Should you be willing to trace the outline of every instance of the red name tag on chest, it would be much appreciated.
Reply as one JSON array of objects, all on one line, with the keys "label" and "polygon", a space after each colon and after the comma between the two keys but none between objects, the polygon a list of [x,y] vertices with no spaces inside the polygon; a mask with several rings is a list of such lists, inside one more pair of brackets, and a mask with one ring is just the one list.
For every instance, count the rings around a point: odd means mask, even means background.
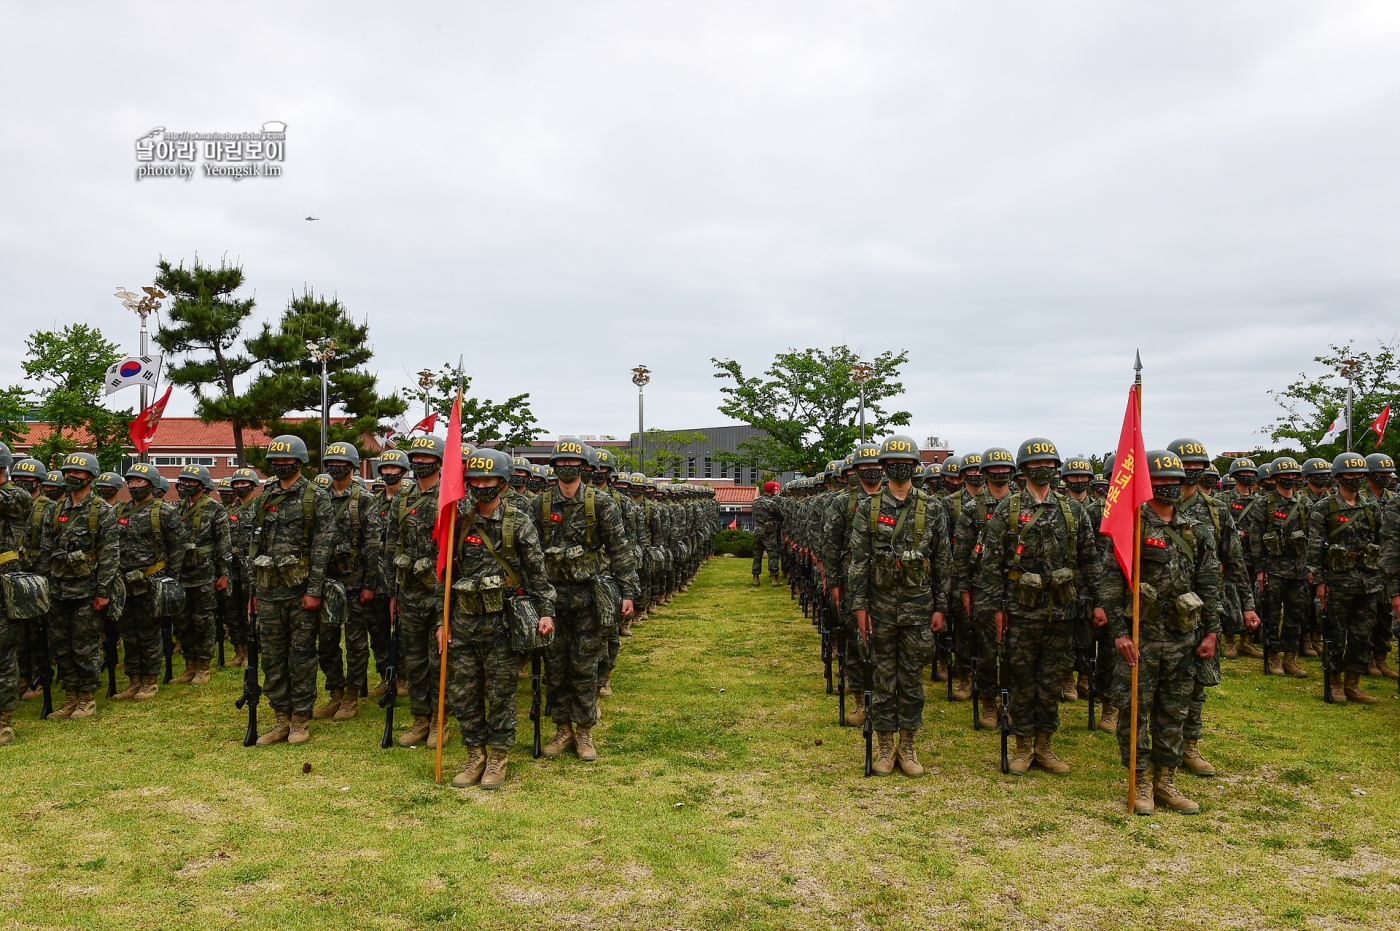
[{"label": "red name tag on chest", "polygon": [[412,510],[408,513],[412,516],[416,516],[417,511],[416,508]]},{"label": "red name tag on chest", "polygon": [[1158,548],[1164,549],[1168,546],[1166,540],[1147,537],[1143,539],[1144,545],[1152,546]]},{"label": "red name tag on chest", "polygon": [[896,522],[895,518],[885,515],[881,515],[877,518],[879,523],[893,526]]},{"label": "red name tag on chest", "polygon": [[240,519],[238,516],[234,514],[230,514],[228,518],[232,521],[236,521]]},{"label": "red name tag on chest", "polygon": [[66,523],[69,519],[67,515],[61,515],[56,519],[61,523]]},{"label": "red name tag on chest", "polygon": [[1237,503],[1232,503],[1229,507],[1233,510],[1243,510],[1245,505]]},{"label": "red name tag on chest", "polygon": [[561,514],[557,514],[551,513],[550,518],[551,522],[561,522],[563,518]]},{"label": "red name tag on chest", "polygon": [[1286,512],[1275,511],[1274,514],[1275,517],[1282,520],[1287,520],[1288,516]]},{"label": "red name tag on chest", "polygon": [[[119,524],[124,525],[128,525],[130,521],[126,518],[119,518]],[[1345,518],[1342,519],[1345,520]]]},{"label": "red name tag on chest", "polygon": [[276,512],[278,507],[274,505],[270,505],[265,508],[266,511],[271,512]]},{"label": "red name tag on chest", "polygon": [[1031,515],[1023,513],[1019,517],[1019,521],[1023,523],[1030,522],[1031,520]]},{"label": "red name tag on chest", "polygon": [[464,537],[464,541],[471,544],[481,546],[483,541],[480,537],[468,535]]},{"label": "red name tag on chest", "polygon": [[1345,523],[1349,522],[1349,517],[1339,515],[1337,519],[1339,523]]}]

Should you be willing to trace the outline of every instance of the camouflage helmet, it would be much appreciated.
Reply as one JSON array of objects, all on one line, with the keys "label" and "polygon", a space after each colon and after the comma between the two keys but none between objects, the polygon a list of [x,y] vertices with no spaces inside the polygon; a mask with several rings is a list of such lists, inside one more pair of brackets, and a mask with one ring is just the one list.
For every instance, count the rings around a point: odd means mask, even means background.
[{"label": "camouflage helmet", "polygon": [[376,467],[376,476],[386,466],[391,466],[399,468],[405,472],[410,471],[410,463],[407,456],[403,451],[396,448],[385,449],[380,455]]},{"label": "camouflage helmet", "polygon": [[541,480],[546,480],[548,477],[547,470],[545,466],[537,464],[531,464],[530,467],[531,476]]},{"label": "camouflage helmet", "polygon": [[1305,460],[1302,464],[1302,473],[1304,478],[1310,482],[1316,477],[1323,477],[1330,476],[1331,472],[1331,465],[1326,459],[1319,457],[1312,457]]},{"label": "camouflage helmet", "polygon": [[1334,458],[1330,468],[1330,473],[1334,478],[1346,473],[1366,474],[1369,470],[1369,464],[1367,458],[1353,452],[1343,452]]},{"label": "camouflage helmet", "polygon": [[596,470],[598,466],[598,449],[585,442],[584,449],[585,468]]},{"label": "camouflage helmet", "polygon": [[[980,461],[980,467],[983,473],[991,467],[1004,467],[1014,472],[1016,468],[1016,457],[1007,449],[1000,447],[993,447],[986,450],[982,455]],[[1056,461],[1058,461],[1058,455],[1055,455]]]},{"label": "camouflage helmet", "polygon": [[828,461],[824,473],[823,477],[825,481],[835,481],[839,480],[845,468],[845,464],[843,460],[838,459]]},{"label": "camouflage helmet", "polygon": [[94,488],[108,488],[114,490],[120,490],[124,485],[123,478],[118,473],[111,471],[103,471],[94,483]]},{"label": "camouflage helmet", "polygon": [[324,462],[337,461],[347,462],[353,467],[358,468],[361,462],[359,453],[354,445],[342,442],[328,443],[322,458]]},{"label": "camouflage helmet", "polygon": [[158,485],[159,472],[150,463],[136,462],[129,466],[125,474],[125,478],[128,482],[133,479],[144,480],[154,487]]},{"label": "camouflage helmet", "polygon": [[1301,475],[1302,471],[1302,466],[1296,459],[1290,456],[1279,456],[1271,464],[1273,477],[1278,478],[1285,474],[1292,475],[1296,474]]},{"label": "camouflage helmet", "polygon": [[970,470],[975,470],[980,473],[983,463],[983,457],[981,453],[971,452],[961,457],[961,467],[959,471],[964,473]]},{"label": "camouflage helmet", "polygon": [[1106,481],[1111,481],[1116,461],[1116,451],[1110,451],[1105,457],[1102,474],[1104,475]]},{"label": "camouflage helmet", "polygon": [[1092,486],[1096,488],[1102,486],[1106,488],[1109,484],[1103,472],[1098,472],[1093,474],[1092,482]]},{"label": "camouflage helmet", "polygon": [[557,439],[552,448],[549,457],[550,466],[562,459],[578,459],[586,464],[590,463],[588,452],[590,448],[577,437],[569,436],[562,436]]},{"label": "camouflage helmet", "polygon": [[67,454],[64,459],[58,471],[86,471],[95,479],[103,472],[96,456],[87,452],[78,451]]},{"label": "camouflage helmet", "polygon": [[189,464],[183,467],[177,475],[177,481],[186,481],[191,480],[198,481],[205,489],[214,490],[216,485],[207,468],[202,465]]},{"label": "camouflage helmet", "polygon": [[531,468],[529,461],[522,457],[513,457],[511,461],[513,471],[526,474],[530,474]]},{"label": "camouflage helmet", "polygon": [[855,452],[853,451],[841,460],[841,474],[845,477],[856,470],[855,459]]},{"label": "camouflage helmet", "polygon": [[271,441],[265,451],[266,459],[295,459],[302,463],[308,462],[309,457],[305,441],[300,437],[289,434],[284,434],[276,437]]},{"label": "camouflage helmet", "polygon": [[1241,457],[1233,460],[1228,468],[1227,473],[1229,477],[1234,478],[1239,472],[1250,472],[1259,473],[1259,467],[1251,458],[1245,457]]},{"label": "camouflage helmet", "polygon": [[1393,458],[1388,454],[1381,452],[1377,452],[1367,455],[1368,472],[1373,475],[1380,474],[1386,474],[1393,475],[1397,473]]},{"label": "camouflage helmet", "polygon": [[1014,462],[1016,469],[1024,469],[1027,463],[1051,458],[1058,466],[1063,462],[1054,443],[1045,437],[1033,437],[1024,441],[1019,445]]},{"label": "camouflage helmet", "polygon": [[1186,475],[1183,462],[1173,450],[1152,450],[1147,453],[1150,478],[1161,478],[1174,477],[1185,480]]},{"label": "camouflage helmet", "polygon": [[313,482],[324,487],[329,487],[331,483],[331,478],[328,473],[323,472],[316,474],[313,478]]},{"label": "camouflage helmet", "polygon": [[1092,480],[1094,475],[1092,463],[1087,459],[1081,456],[1073,456],[1063,462],[1062,469],[1062,476],[1067,479],[1072,476],[1086,477]]},{"label": "camouflage helmet", "polygon": [[444,460],[446,449],[446,443],[443,438],[432,435],[421,435],[414,437],[410,440],[409,448],[405,451],[410,460],[413,455],[427,455],[437,458],[440,462]]},{"label": "camouflage helmet", "polygon": [[954,455],[947,458],[942,464],[942,470],[945,480],[949,478],[959,478],[963,464],[963,457]]},{"label": "camouflage helmet", "polygon": [[14,462],[14,458],[12,452],[6,443],[0,442],[0,469],[9,469]]},{"label": "camouflage helmet", "polygon": [[51,470],[47,472],[42,484],[52,487],[64,487],[64,478],[61,472],[56,470]]},{"label": "camouflage helmet", "polygon": [[167,493],[170,487],[170,484],[168,479],[157,471],[155,478],[155,485],[158,491],[162,494]]},{"label": "camouflage helmet", "polygon": [[923,470],[924,474],[926,480],[941,481],[943,477],[943,466],[936,462],[931,462],[926,464]]},{"label": "camouflage helmet", "polygon": [[11,478],[29,481],[42,482],[47,471],[42,462],[29,456],[15,462],[11,469]]},{"label": "camouflage helmet", "polygon": [[616,459],[614,451],[606,447],[600,447],[595,449],[595,469],[599,471],[607,471],[616,472]]},{"label": "camouflage helmet", "polygon": [[1258,471],[1258,476],[1261,481],[1270,481],[1275,477],[1273,473],[1273,463],[1269,462],[1259,466]]},{"label": "camouflage helmet", "polygon": [[218,489],[221,495],[226,492],[231,495],[233,494],[232,481],[230,477],[225,477],[217,480]]},{"label": "camouflage helmet", "polygon": [[629,475],[631,480],[634,485],[650,486],[652,483],[644,473],[640,472],[634,472]]},{"label": "camouflage helmet", "polygon": [[890,461],[903,460],[921,463],[921,458],[917,442],[911,437],[907,435],[896,434],[885,439],[880,445],[880,451],[878,459],[882,464]]},{"label": "camouflage helmet", "polygon": [[1196,465],[1204,467],[1210,464],[1211,460],[1203,444],[1193,438],[1181,438],[1168,443],[1168,449],[1176,453],[1182,461],[1184,467]]},{"label": "camouflage helmet", "polygon": [[623,471],[618,471],[615,481],[615,485],[621,489],[630,489],[632,485],[630,473]]},{"label": "camouflage helmet", "polygon": [[881,449],[880,444],[873,442],[868,442],[858,445],[853,453],[853,464],[858,469],[864,467],[879,467]]},{"label": "camouflage helmet", "polygon": [[258,483],[258,476],[251,468],[243,467],[234,471],[230,477],[231,484],[236,484],[242,482],[252,483],[255,487]]},{"label": "camouflage helmet", "polygon": [[494,477],[508,483],[513,471],[513,464],[510,457],[503,451],[483,447],[474,451],[466,462],[466,478]]}]

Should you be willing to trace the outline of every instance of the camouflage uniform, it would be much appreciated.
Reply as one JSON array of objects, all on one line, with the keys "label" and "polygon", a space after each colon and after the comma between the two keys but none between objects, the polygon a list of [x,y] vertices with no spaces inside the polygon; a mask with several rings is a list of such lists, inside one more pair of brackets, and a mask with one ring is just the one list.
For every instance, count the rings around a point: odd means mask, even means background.
[{"label": "camouflage uniform", "polygon": [[203,491],[195,502],[183,501],[180,508],[180,517],[186,526],[188,538],[179,571],[186,597],[184,610],[176,622],[176,632],[186,664],[210,660],[214,654],[216,633],[215,614],[217,607],[215,588],[216,578],[230,575],[232,567],[232,549],[227,512],[221,502],[208,491]]},{"label": "camouflage uniform", "polygon": [[566,498],[556,485],[539,494],[530,513],[543,544],[547,578],[556,590],[556,634],[546,654],[549,716],[560,726],[571,724],[591,729],[597,722],[597,691],[601,684],[600,667],[606,660],[609,630],[598,626],[592,579],[610,577],[616,582],[622,599],[635,599],[638,588],[636,570],[620,510],[608,495],[581,483],[573,498]]},{"label": "camouflage uniform", "polygon": [[347,608],[344,624],[344,666],[341,651],[341,629],[334,618],[323,615],[318,634],[318,653],[327,691],[338,692],[349,686],[362,696],[368,691],[369,637],[373,604],[360,601],[362,588],[380,593],[376,588],[381,560],[382,530],[380,511],[372,495],[352,479],[344,492],[337,492],[332,485],[328,488],[335,520],[335,541],[327,568],[327,577],[343,584],[346,590]]},{"label": "camouflage uniform", "polygon": [[977,602],[973,584],[980,563],[981,539],[985,526],[991,519],[999,502],[985,487],[978,490],[975,495],[963,490],[959,510],[959,520],[952,537],[957,541],[953,557],[955,576],[954,580],[955,598],[961,602],[961,592],[973,593],[971,622],[963,625],[967,630],[967,655],[977,657],[976,685],[982,702],[986,703],[997,690],[997,645],[993,606]]},{"label": "camouflage uniform", "polygon": [[120,568],[126,580],[127,598],[119,629],[125,650],[124,665],[128,677],[156,676],[160,673],[163,659],[162,620],[155,617],[148,580],[155,577],[175,578],[188,539],[186,527],[175,506],[156,499],[153,493],[142,502],[128,501],[119,503],[116,510],[120,548]]},{"label": "camouflage uniform", "polygon": [[767,554],[770,579],[776,579],[780,572],[780,564],[782,516],[774,496],[760,494],[753,502],[754,538],[754,551],[752,567],[752,574],[756,577],[762,573],[764,555]]},{"label": "camouflage uniform", "polygon": [[438,681],[434,674],[438,664],[439,653],[432,634],[441,623],[444,594],[443,582],[437,575],[438,547],[432,536],[437,514],[440,482],[436,482],[426,491],[416,484],[400,490],[391,501],[385,544],[385,558],[391,560],[395,575],[395,588],[400,629],[400,655],[402,667],[397,674],[407,681],[411,712],[415,718],[436,715]]},{"label": "camouflage uniform", "polygon": [[1381,516],[1382,527],[1380,535],[1381,555],[1380,559],[1381,573],[1384,586],[1381,609],[1387,612],[1393,623],[1396,621],[1392,599],[1400,595],[1400,495],[1393,495],[1385,504]]},{"label": "camouflage uniform", "polygon": [[[541,618],[554,615],[555,591],[546,578],[543,553],[538,534],[527,513],[518,509],[511,496],[505,496],[490,516],[481,515],[474,506],[457,516],[458,531],[453,570],[453,594],[447,700],[459,720],[463,746],[508,750],[515,744],[519,653],[512,648],[509,613],[503,602],[490,602],[522,592],[528,594]],[[515,591],[501,564],[485,544],[488,540],[497,555],[509,565],[519,583]]]},{"label": "camouflage uniform", "polygon": [[[632,528],[634,519],[632,501],[618,491],[610,488],[597,488],[599,493],[612,499],[617,506],[622,519],[623,532],[632,555],[634,567],[641,567],[637,555],[636,537]],[[616,666],[620,646],[621,630],[630,627],[631,618],[624,618],[620,623],[609,631],[607,654],[599,669],[600,686],[609,683],[611,673]],[[640,572],[638,578],[638,588],[635,598],[640,600]],[[634,601],[634,613],[638,610]]]},{"label": "camouflage uniform", "polygon": [[859,629],[852,608],[848,585],[851,559],[850,541],[852,520],[861,502],[870,497],[859,483],[832,496],[825,510],[820,549],[818,555],[828,587],[841,589],[842,595],[838,609],[844,631],[845,655],[840,659],[847,671],[848,687],[851,691],[863,691],[864,683],[857,681],[861,674]]},{"label": "camouflage uniform", "polygon": [[38,572],[49,577],[51,612],[49,616],[49,647],[66,692],[94,693],[98,687],[103,660],[101,641],[105,618],[94,609],[95,597],[112,598],[115,587],[122,584],[119,574],[120,551],[115,510],[93,492],[76,505],[66,492],[48,514],[41,541]]},{"label": "camouflage uniform", "polygon": [[[0,487],[0,561],[0,574],[22,570],[21,552],[24,547],[31,502],[29,493],[7,479]],[[13,711],[21,697],[21,672],[19,652],[24,635],[24,622],[10,619],[0,598],[0,712]]]},{"label": "camouflage uniform", "polygon": [[257,509],[250,563],[253,573],[253,594],[257,601],[259,647],[264,671],[264,691],[274,712],[311,716],[316,695],[316,640],[320,611],[303,609],[302,596],[323,597],[327,566],[334,541],[334,514],[328,494],[304,475],[299,475],[288,489],[278,483],[268,486],[256,500]]},{"label": "camouflage uniform", "polygon": [[1306,500],[1296,493],[1291,500],[1274,491],[1268,493],[1251,512],[1243,529],[1247,532],[1254,570],[1267,576],[1268,614],[1262,617],[1266,640],[1272,653],[1295,653],[1299,651],[1301,634],[1310,610],[1311,597],[1307,580],[1307,542],[1308,508]]},{"label": "camouflage uniform", "polygon": [[[39,565],[44,529],[51,518],[49,513],[57,507],[56,502],[37,490],[31,496],[21,543],[19,564],[22,571],[43,574]],[[42,645],[38,642],[47,628],[48,621],[46,616],[41,620],[24,621],[23,639],[19,648],[18,660],[22,676],[35,681],[41,672],[46,675],[48,671],[42,671],[37,668],[41,655],[48,653],[46,643]]]},{"label": "camouflage uniform", "polygon": [[1372,635],[1379,602],[1388,612],[1390,605],[1384,598],[1386,584],[1382,574],[1382,516],[1380,504],[1370,495],[1357,494],[1355,504],[1349,505],[1334,491],[1314,505],[1309,515],[1307,565],[1315,585],[1326,584],[1327,592],[1325,638],[1331,641],[1333,666],[1349,673],[1366,675],[1373,648]]},{"label": "camouflage uniform", "polygon": [[394,508],[398,495],[406,494],[411,486],[407,481],[400,481],[395,495],[388,495],[387,488],[374,492],[373,505],[377,513],[379,530],[378,557],[373,566],[367,566],[367,578],[372,571],[376,596],[369,606],[368,635],[377,673],[382,680],[388,658],[392,633],[390,610],[390,598],[395,589],[396,570],[392,562],[395,552],[388,544],[390,526],[394,521]]},{"label": "camouflage uniform", "polygon": [[247,620],[247,605],[250,583],[250,571],[247,564],[252,537],[252,531],[258,508],[258,498],[255,496],[247,502],[241,504],[236,501],[227,509],[229,519],[231,558],[229,586],[226,590],[224,624],[229,642],[235,645],[248,643],[251,638]]}]

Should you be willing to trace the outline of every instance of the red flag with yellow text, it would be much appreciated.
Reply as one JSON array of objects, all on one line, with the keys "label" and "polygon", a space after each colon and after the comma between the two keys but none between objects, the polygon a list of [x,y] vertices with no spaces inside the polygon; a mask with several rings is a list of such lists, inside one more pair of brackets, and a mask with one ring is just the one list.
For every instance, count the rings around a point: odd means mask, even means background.
[{"label": "red flag with yellow text", "polygon": [[161,398],[145,409],[128,425],[128,433],[135,452],[144,454],[151,446],[173,386],[169,386]]},{"label": "red flag with yellow text", "polygon": [[449,537],[453,523],[451,515],[455,514],[459,501],[465,496],[464,479],[461,455],[462,444],[461,431],[461,396],[459,391],[451,412],[446,439],[446,449],[442,463],[439,485],[438,512],[433,533],[433,537],[438,546],[437,572],[439,580],[443,579],[450,552]]},{"label": "red flag with yellow text", "polygon": [[1140,505],[1152,497],[1152,488],[1147,463],[1147,453],[1142,434],[1137,385],[1130,392],[1100,526],[1100,533],[1111,538],[1116,558],[1129,584],[1133,583],[1133,554],[1137,515]]}]

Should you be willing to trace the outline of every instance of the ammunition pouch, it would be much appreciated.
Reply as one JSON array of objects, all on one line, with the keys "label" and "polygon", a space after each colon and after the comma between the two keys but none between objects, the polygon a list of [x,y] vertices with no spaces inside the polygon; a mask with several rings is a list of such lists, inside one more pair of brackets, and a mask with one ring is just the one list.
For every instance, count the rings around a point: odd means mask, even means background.
[{"label": "ammunition pouch", "polygon": [[885,589],[894,588],[898,566],[898,561],[893,553],[888,550],[878,550],[873,553],[871,563],[872,583],[875,587]]},{"label": "ammunition pouch", "polygon": [[413,561],[411,568],[412,577],[422,585],[430,589],[435,588],[439,583],[436,558],[424,556]]},{"label": "ammunition pouch", "polygon": [[1194,631],[1199,627],[1204,602],[1195,592],[1186,592],[1173,599],[1164,620],[1164,626],[1169,630],[1176,633],[1185,633]]},{"label": "ammunition pouch", "polygon": [[1265,534],[1263,541],[1266,552],[1270,555],[1275,556],[1279,556],[1283,555],[1284,545],[1281,532],[1277,531],[1272,531]]},{"label": "ammunition pouch", "polygon": [[1380,560],[1380,545],[1373,543],[1366,545],[1360,555],[1360,559],[1363,569],[1370,571],[1378,571],[1381,565]]},{"label": "ammunition pouch", "polygon": [[1053,603],[1057,606],[1064,606],[1073,602],[1078,595],[1078,590],[1073,571],[1069,568],[1054,569],[1050,574],[1050,586]]},{"label": "ammunition pouch", "polygon": [[8,572],[0,575],[0,597],[3,597],[5,616],[11,620],[26,620],[40,617],[50,609],[48,581],[44,576],[26,572]]},{"label": "ammunition pouch", "polygon": [[1155,620],[1158,613],[1158,594],[1154,586],[1144,581],[1139,585],[1139,608],[1140,620],[1147,622]]},{"label": "ammunition pouch", "polygon": [[193,544],[186,544],[182,565],[183,569],[195,569],[207,564],[212,554],[212,546],[197,546]]},{"label": "ammunition pouch", "polygon": [[905,551],[895,560],[896,578],[899,583],[907,587],[920,587],[928,584],[929,576],[929,560],[917,551]]},{"label": "ammunition pouch", "polygon": [[532,599],[523,595],[514,595],[505,599],[506,611],[509,622],[511,645],[512,649],[523,654],[551,645],[554,637],[553,631],[546,637],[540,635],[538,630],[539,616],[537,609]]},{"label": "ammunition pouch", "polygon": [[64,579],[81,579],[90,577],[95,571],[96,563],[94,558],[84,551],[72,551],[53,554],[51,558],[51,574],[57,578]]},{"label": "ammunition pouch", "polygon": [[180,615],[183,611],[186,599],[185,589],[177,579],[161,576],[151,576],[146,579],[153,616],[157,618],[174,617]]},{"label": "ammunition pouch", "polygon": [[309,560],[303,557],[286,556],[275,558],[269,555],[260,555],[252,560],[252,565],[255,571],[257,586],[261,592],[281,588],[295,588],[306,583],[309,578]]},{"label": "ammunition pouch", "polygon": [[345,550],[332,553],[328,568],[329,573],[338,576],[350,575],[358,571],[361,567],[362,562],[359,550]]},{"label": "ammunition pouch", "polygon": [[455,581],[452,586],[452,618],[460,619],[499,614],[504,610],[505,582],[503,577],[494,575],[478,578],[468,578]]},{"label": "ammunition pouch", "polygon": [[587,551],[581,544],[567,547],[552,546],[544,550],[544,556],[547,573],[550,579],[571,582],[590,582],[599,574],[603,561],[601,554]]},{"label": "ammunition pouch", "polygon": [[1354,568],[1360,554],[1355,553],[1340,545],[1331,545],[1327,547],[1325,563],[1328,570],[1334,572],[1345,572]]},{"label": "ammunition pouch", "polygon": [[1305,555],[1307,551],[1307,535],[1302,529],[1291,532],[1288,538],[1288,549],[1291,554],[1296,555]]},{"label": "ammunition pouch", "polygon": [[596,622],[599,629],[611,629],[617,627],[621,618],[621,599],[619,586],[611,576],[597,575],[590,580]]},{"label": "ammunition pouch", "polygon": [[1027,608],[1036,608],[1040,606],[1046,594],[1043,577],[1037,573],[1027,572],[1021,572],[1013,582],[1015,598],[1020,605]]}]

